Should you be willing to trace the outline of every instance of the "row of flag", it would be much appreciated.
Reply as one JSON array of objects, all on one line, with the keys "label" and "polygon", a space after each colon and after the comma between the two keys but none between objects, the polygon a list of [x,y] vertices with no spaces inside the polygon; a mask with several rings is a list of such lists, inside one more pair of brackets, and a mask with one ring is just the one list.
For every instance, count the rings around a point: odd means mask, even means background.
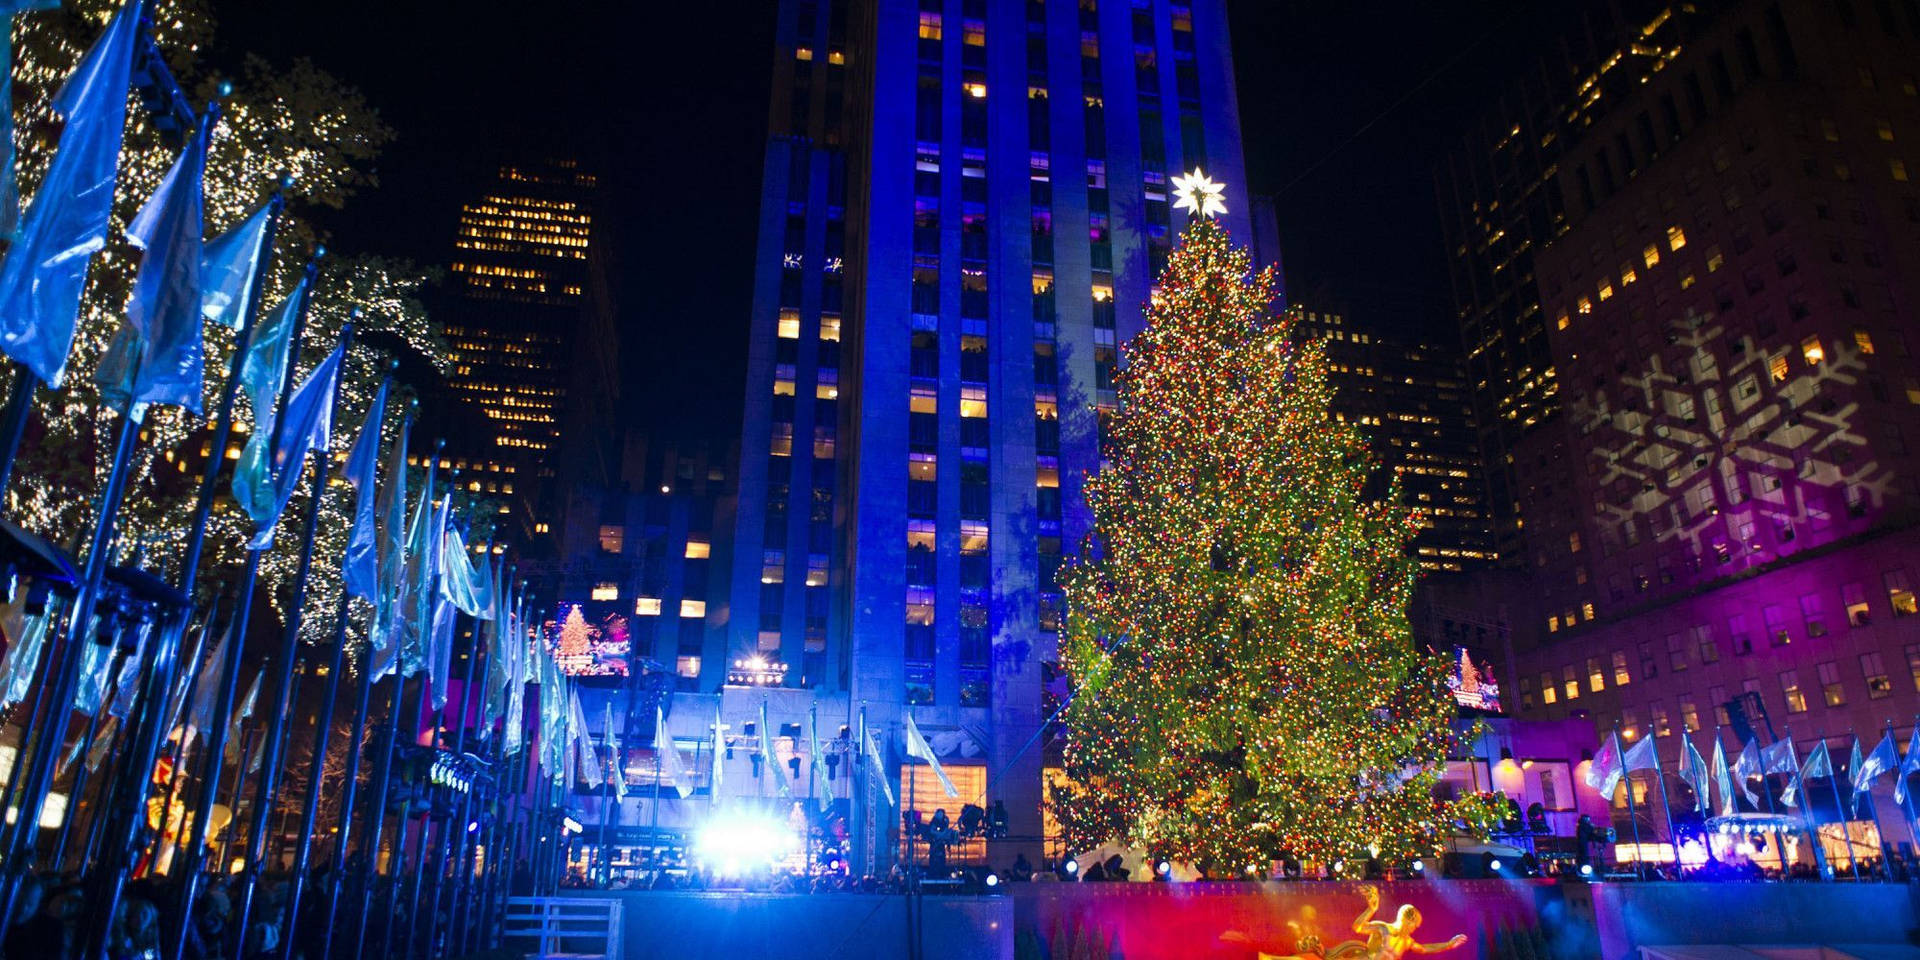
[{"label": "row of flag", "polygon": [[[1802,761],[1791,738],[1785,738],[1763,747],[1751,737],[1730,763],[1719,737],[1714,737],[1710,764],[1688,736],[1682,733],[1678,776],[1693,789],[1697,811],[1704,815],[1733,816],[1737,811],[1736,788],[1749,804],[1758,806],[1762,801],[1750,782],[1780,773],[1789,777],[1780,799],[1789,810],[1797,807],[1804,795],[1806,780],[1835,778],[1836,772],[1827,742],[1820,739]],[[1872,749],[1863,753],[1859,738],[1853,740],[1845,773],[1856,812],[1867,801],[1874,781],[1887,774],[1895,774],[1894,796],[1897,803],[1908,803],[1908,777],[1920,770],[1920,724],[1916,724],[1903,759],[1890,729]],[[1646,738],[1623,751],[1618,732],[1610,734],[1592,762],[1584,779],[1604,797],[1611,797],[1622,779],[1634,771],[1660,769],[1653,738]]]},{"label": "row of flag", "polygon": [[[611,701],[605,705],[601,726],[609,755],[603,760],[594,747],[577,690],[568,690],[564,732],[554,739],[566,761],[590,787],[609,786],[619,798],[626,796],[626,780],[623,765],[615,748],[615,726]],[[691,796],[695,774],[687,765],[668,726],[664,707],[657,704],[652,748],[658,761],[660,781],[671,785],[681,800]],[[762,701],[756,726],[758,749],[780,799],[795,799],[794,785],[786,765],[780,761],[766,703]],[[910,713],[904,720],[906,754],[927,764],[950,799],[961,795]],[[863,722],[857,735],[858,761],[879,786],[890,808],[897,802],[874,734]],[[717,801],[724,778],[726,750],[725,726],[716,713],[711,729],[709,760],[710,796]],[[826,751],[821,747],[817,706],[809,709],[807,739],[810,770],[817,785],[831,783]],[[831,805],[831,793],[820,790],[812,798],[823,812]],[[567,767],[553,768],[559,778]]]}]

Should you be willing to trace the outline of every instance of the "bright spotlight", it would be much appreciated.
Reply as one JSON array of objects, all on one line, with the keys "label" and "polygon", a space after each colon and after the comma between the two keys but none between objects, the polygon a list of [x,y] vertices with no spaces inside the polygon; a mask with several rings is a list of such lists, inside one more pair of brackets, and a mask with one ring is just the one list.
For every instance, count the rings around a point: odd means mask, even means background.
[{"label": "bright spotlight", "polygon": [[1331,870],[1336,874],[1340,873],[1344,868],[1344,860],[1335,860],[1331,865]]},{"label": "bright spotlight", "polygon": [[1417,859],[1411,862],[1411,868],[1414,873],[1423,873],[1426,868],[1423,860]]},{"label": "bright spotlight", "polygon": [[1590,877],[1593,873],[1593,866],[1589,863],[1584,863],[1579,865],[1579,874],[1584,877]]},{"label": "bright spotlight", "polygon": [[1503,866],[1500,860],[1496,859],[1491,859],[1488,865],[1491,872],[1500,872]]},{"label": "bright spotlight", "polygon": [[1070,875],[1077,875],[1079,871],[1079,865],[1076,859],[1069,858],[1063,865],[1066,872]]},{"label": "bright spotlight", "polygon": [[471,821],[467,828],[467,833],[475,833],[479,829],[479,825],[478,821]]},{"label": "bright spotlight", "polygon": [[1256,875],[1258,871],[1258,867],[1254,864],[1249,864],[1246,868],[1247,875],[1252,876]]},{"label": "bright spotlight", "polygon": [[700,860],[723,876],[740,874],[758,867],[764,867],[785,858],[795,847],[795,838],[784,822],[768,817],[745,812],[714,816],[698,832],[695,839],[695,853]]},{"label": "bright spotlight", "polygon": [[1156,862],[1155,867],[1156,873],[1162,876],[1170,875],[1172,866],[1169,861],[1163,859]]},{"label": "bright spotlight", "polygon": [[993,888],[999,886],[1000,880],[996,874],[990,873],[986,875],[984,882],[988,888]]}]

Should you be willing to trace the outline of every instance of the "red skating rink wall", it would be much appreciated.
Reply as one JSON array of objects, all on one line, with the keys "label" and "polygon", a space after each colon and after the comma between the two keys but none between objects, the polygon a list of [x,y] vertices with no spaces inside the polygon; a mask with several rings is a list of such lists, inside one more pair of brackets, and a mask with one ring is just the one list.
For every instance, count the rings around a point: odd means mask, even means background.
[{"label": "red skating rink wall", "polygon": [[[1329,951],[1344,941],[1365,939],[1351,928],[1366,906],[1361,883],[1257,883],[1013,884],[1010,892],[1015,901],[1015,952],[1016,958],[1162,960],[1256,960],[1262,955],[1283,957],[1305,952],[1311,937]],[[1549,935],[1542,922],[1542,893],[1551,893],[1551,885],[1526,881],[1475,880],[1377,884],[1381,905],[1375,919],[1393,921],[1401,905],[1412,905],[1422,916],[1414,938],[1423,943],[1441,943],[1462,934],[1467,942],[1441,955],[1463,959],[1531,952],[1545,956]],[[1555,895],[1544,905],[1550,920],[1566,908],[1564,898]]]}]

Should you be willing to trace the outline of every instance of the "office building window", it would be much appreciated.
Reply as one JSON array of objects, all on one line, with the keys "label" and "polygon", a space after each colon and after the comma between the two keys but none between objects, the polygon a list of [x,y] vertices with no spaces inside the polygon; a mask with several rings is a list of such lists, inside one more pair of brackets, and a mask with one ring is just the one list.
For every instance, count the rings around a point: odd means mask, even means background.
[{"label": "office building window", "polygon": [[1881,699],[1890,696],[1892,692],[1892,685],[1885,668],[1882,654],[1877,651],[1860,655],[1859,659],[1862,673],[1871,699]]},{"label": "office building window", "polygon": [[1839,707],[1844,705],[1846,701],[1844,686],[1841,680],[1837,664],[1831,660],[1817,665],[1817,671],[1822,689],[1823,699],[1827,707]]},{"label": "office building window", "polygon": [[1804,713],[1807,709],[1807,701],[1799,682],[1796,670],[1781,671],[1779,677],[1782,690],[1789,713]]}]

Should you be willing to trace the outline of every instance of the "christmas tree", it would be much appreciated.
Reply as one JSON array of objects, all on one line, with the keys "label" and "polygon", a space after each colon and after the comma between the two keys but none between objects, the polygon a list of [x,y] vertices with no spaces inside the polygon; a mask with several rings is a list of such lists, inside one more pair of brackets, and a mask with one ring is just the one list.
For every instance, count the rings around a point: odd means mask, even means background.
[{"label": "christmas tree", "polygon": [[568,605],[568,611],[562,623],[556,643],[555,660],[570,673],[578,673],[591,664],[592,658],[591,643],[593,632],[583,615],[579,604]]},{"label": "christmas tree", "polygon": [[[1086,487],[1095,527],[1082,556],[1064,575],[1069,618],[1061,658],[1073,682],[1065,757],[1068,784],[1053,793],[1056,812],[1074,850],[1117,840],[1161,856],[1231,872],[1285,858],[1358,866],[1371,855],[1389,863],[1429,855],[1458,821],[1479,833],[1488,816],[1482,798],[1441,802],[1433,794],[1450,735],[1449,656],[1414,647],[1406,613],[1418,567],[1406,548],[1417,527],[1392,477],[1368,495],[1378,470],[1357,430],[1332,415],[1323,344],[1294,341],[1291,320],[1273,310],[1272,272],[1257,274],[1220,225],[1200,214],[1185,229],[1118,378],[1118,409],[1102,429],[1107,462]],[[1217,187],[1196,174],[1182,179],[1182,205],[1206,215],[1218,208]]]}]

